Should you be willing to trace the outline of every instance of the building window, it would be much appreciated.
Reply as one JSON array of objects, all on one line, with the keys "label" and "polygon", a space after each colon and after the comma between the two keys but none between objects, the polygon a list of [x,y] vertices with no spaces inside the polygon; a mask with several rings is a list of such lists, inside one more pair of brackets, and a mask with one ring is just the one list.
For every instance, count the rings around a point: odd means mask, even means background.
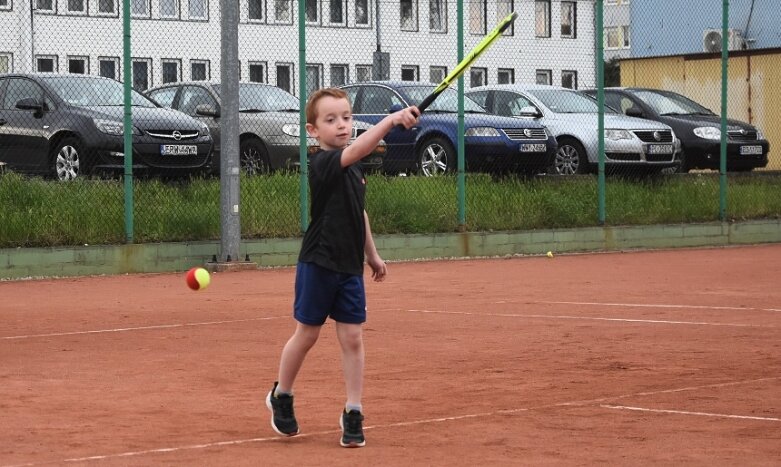
[{"label": "building window", "polygon": [[630,40],[630,26],[628,25],[623,25],[625,26],[621,26],[623,47],[626,48],[630,48],[631,45]]},{"label": "building window", "polygon": [[418,7],[417,0],[400,0],[400,29],[406,31],[418,31]]},{"label": "building window", "polygon": [[11,65],[12,59],[12,55],[7,53],[0,53],[0,73],[8,73],[12,71],[12,67]]},{"label": "building window", "polygon": [[207,0],[189,0],[189,19],[207,19]]},{"label": "building window", "polygon": [[291,93],[295,94],[291,86],[292,82],[293,66],[292,64],[276,64],[276,86],[282,89]]},{"label": "building window", "polygon": [[372,65],[356,65],[356,82],[366,82],[372,80]]},{"label": "building window", "polygon": [[82,13],[86,13],[85,2],[84,0],[67,0],[67,9],[68,13],[76,13],[74,14]]},{"label": "building window", "polygon": [[349,72],[349,68],[346,64],[344,65],[331,65],[330,70],[330,84],[332,87],[336,87],[349,83],[349,78],[348,74]]},{"label": "building window", "polygon": [[447,75],[447,67],[439,66],[430,66],[430,82],[434,83],[438,83],[442,82]]},{"label": "building window", "polygon": [[162,77],[162,84],[172,83],[180,81],[180,60],[176,59],[161,59]]},{"label": "building window", "polygon": [[264,15],[263,0],[248,0],[248,21],[264,21]]},{"label": "building window", "polygon": [[85,56],[70,56],[67,58],[68,62],[68,73],[77,74],[89,74],[89,58]]},{"label": "building window", "polygon": [[550,0],[535,0],[535,37],[547,38],[551,36],[551,5]]},{"label": "building window", "polygon": [[320,16],[319,6],[320,4],[319,0],[306,0],[305,7],[305,14],[306,22],[312,24],[318,24]]},{"label": "building window", "polygon": [[561,1],[561,37],[566,38],[576,38],[577,23],[576,20],[576,9],[577,3],[573,1]]},{"label": "building window", "polygon": [[470,87],[482,86],[486,84],[487,68],[479,68],[471,67],[470,70]]},{"label": "building window", "polygon": [[279,23],[292,24],[292,4],[291,0],[274,0],[274,22]]},{"label": "building window", "polygon": [[552,70],[537,69],[536,72],[536,84],[548,85],[552,85]]},{"label": "building window", "polygon": [[355,22],[356,26],[370,26],[370,17],[369,4],[368,0],[355,0]]},{"label": "building window", "polygon": [[515,83],[514,69],[509,69],[499,68],[498,71],[497,80],[498,84],[511,84]]},{"label": "building window", "polygon": [[469,5],[469,30],[470,34],[479,35],[484,35],[486,32],[486,10],[487,6],[485,0],[470,0]]},{"label": "building window", "polygon": [[249,62],[249,82],[267,83],[267,67],[265,62]]},{"label": "building window", "polygon": [[604,42],[604,46],[609,49],[616,49],[621,47],[622,42],[620,36],[620,31],[619,27],[604,27],[604,34],[605,35]]},{"label": "building window", "polygon": [[133,17],[150,17],[150,9],[149,0],[132,0],[131,5],[131,13]]},{"label": "building window", "polygon": [[38,55],[40,56],[36,56],[36,72],[58,72],[57,60],[57,56],[42,56]]},{"label": "building window", "polygon": [[36,11],[46,13],[54,13],[54,0],[37,0],[36,5]]},{"label": "building window", "polygon": [[191,68],[191,81],[205,81],[210,79],[210,62],[207,60],[190,60]]},{"label": "building window", "polygon": [[98,14],[113,14],[116,12],[115,7],[114,0],[98,0]]},{"label": "building window", "polygon": [[163,18],[174,18],[178,17],[178,0],[160,0],[159,11],[160,11],[159,15]]},{"label": "building window", "polygon": [[0,0],[0,10],[10,10],[12,9],[11,4],[11,0]]},{"label": "building window", "polygon": [[577,89],[577,71],[571,70],[563,70],[561,77],[561,86],[567,88],[573,89]]},{"label": "building window", "polygon": [[151,86],[151,59],[132,59],[132,72],[133,88],[137,91],[141,92],[147,89]]},{"label": "building window", "polygon": [[346,24],[344,0],[329,0],[329,23],[332,25],[344,25]]},{"label": "building window", "polygon": [[[508,15],[514,11],[514,4],[513,0],[498,0],[497,5],[497,22],[503,19]],[[502,34],[506,36],[514,36],[514,22]]]},{"label": "building window", "polygon": [[322,65],[316,64],[306,64],[306,79],[307,95],[311,95],[315,91],[322,87]]},{"label": "building window", "polygon": [[436,32],[447,33],[447,9],[446,0],[429,0],[430,12],[429,21],[430,32]]},{"label": "building window", "polygon": [[419,81],[419,67],[415,65],[402,65],[401,70],[401,77],[402,81]]},{"label": "building window", "polygon": [[119,63],[119,57],[98,57],[98,62],[99,67],[98,72],[99,76],[106,77],[112,79],[118,79]]}]

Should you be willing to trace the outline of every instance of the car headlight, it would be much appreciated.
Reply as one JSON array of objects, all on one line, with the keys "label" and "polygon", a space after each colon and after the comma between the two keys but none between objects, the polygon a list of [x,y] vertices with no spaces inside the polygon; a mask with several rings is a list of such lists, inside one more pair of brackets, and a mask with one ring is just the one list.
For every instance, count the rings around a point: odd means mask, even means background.
[{"label": "car headlight", "polygon": [[208,136],[210,135],[210,131],[207,125],[203,124],[202,125],[200,131],[200,136]]},{"label": "car headlight", "polygon": [[757,139],[760,140],[764,140],[765,138],[764,134],[761,129],[757,127],[756,129],[757,135]]},{"label": "car headlight", "polygon": [[500,136],[499,132],[494,128],[490,127],[475,127],[465,130],[465,136],[493,137]]},{"label": "car headlight", "polygon": [[615,141],[622,140],[629,140],[634,139],[632,135],[629,131],[621,129],[605,129],[605,138],[611,140]]},{"label": "car headlight", "polygon": [[720,140],[721,136],[721,132],[719,128],[711,127],[698,127],[693,130],[694,134],[699,137],[704,139],[713,140]]},{"label": "car headlight", "polygon": [[[117,136],[122,136],[124,133],[124,126],[123,122],[111,120],[93,119],[94,123],[98,130],[104,133]],[[134,126],[132,128],[132,134],[137,135],[141,135],[142,133],[139,129]]]},{"label": "car headlight", "polygon": [[298,124],[284,124],[282,127],[282,132],[287,135],[295,137],[299,137],[300,135],[300,128]]}]

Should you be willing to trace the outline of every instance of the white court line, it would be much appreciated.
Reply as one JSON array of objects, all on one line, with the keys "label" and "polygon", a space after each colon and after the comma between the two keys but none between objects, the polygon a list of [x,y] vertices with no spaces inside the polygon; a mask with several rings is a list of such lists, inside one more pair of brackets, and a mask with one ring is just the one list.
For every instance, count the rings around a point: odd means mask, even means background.
[{"label": "white court line", "polygon": [[590,306],[600,306],[623,307],[654,308],[695,309],[722,310],[747,311],[755,310],[756,311],[767,311],[776,312],[781,311],[781,309],[771,308],[742,307],[722,306],[692,305],[666,304],[647,304],[625,303],[582,302],[568,301],[540,301],[533,303],[552,304],[585,305]]},{"label": "white court line", "polygon": [[464,315],[485,316],[508,317],[549,319],[606,321],[619,322],[641,323],[658,324],[673,324],[692,325],[715,326],[738,327],[775,328],[773,325],[762,325],[738,323],[723,323],[665,320],[633,319],[625,318],[592,317],[582,316],[558,315],[524,314],[502,313],[480,313],[451,311],[410,309],[406,311],[414,312],[436,314],[449,314]]},{"label": "white court line", "polygon": [[145,326],[107,329],[83,331],[64,332],[41,334],[37,334],[13,336],[8,336],[0,337],[0,340],[13,340],[34,338],[79,335],[91,334],[110,333],[145,330],[165,329],[225,324],[255,321],[279,319],[288,316],[276,316],[274,317],[261,317],[242,319],[205,322],[185,323],[181,323]]},{"label": "white court line", "polygon": [[769,417],[747,416],[739,415],[723,414],[700,412],[683,411],[677,410],[654,409],[638,407],[605,405],[600,405],[600,407],[611,409],[620,410],[640,411],[644,412],[661,413],[687,415],[701,416],[725,418],[770,421],[781,422],[781,418]]},{"label": "white court line", "polygon": [[[505,415],[536,410],[597,404],[608,401],[633,397],[731,386],[776,380],[781,379],[780,376],[762,378],[750,380],[736,381],[654,391],[650,391],[619,395],[586,400],[554,403],[534,407],[507,409],[501,409],[496,411],[437,418],[415,420],[364,427],[364,430],[373,430],[461,420],[499,415]],[[89,461],[167,453],[188,450],[205,449],[216,447],[285,440],[290,438],[276,436],[269,437],[222,441],[192,445],[162,448],[103,455],[98,455],[54,461],[49,461],[19,464],[7,464],[0,467],[29,467],[57,463],[85,462]],[[298,434],[293,439],[312,437],[340,433],[340,429]]]}]

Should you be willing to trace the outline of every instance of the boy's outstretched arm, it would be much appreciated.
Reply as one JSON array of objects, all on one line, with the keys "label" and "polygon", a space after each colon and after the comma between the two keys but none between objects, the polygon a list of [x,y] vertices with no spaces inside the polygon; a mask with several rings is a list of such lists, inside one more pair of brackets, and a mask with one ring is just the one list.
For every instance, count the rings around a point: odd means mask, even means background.
[{"label": "boy's outstretched arm", "polygon": [[367,264],[369,265],[372,270],[372,277],[374,281],[383,281],[387,273],[387,267],[385,263],[379,255],[376,248],[371,231],[368,215],[365,210],[364,212],[365,231],[366,235],[364,249]]},{"label": "boy's outstretched arm", "polygon": [[363,133],[351,144],[343,150],[341,158],[341,166],[346,167],[353,164],[371,153],[373,150],[386,134],[397,125],[401,125],[408,129],[418,122],[418,116],[420,113],[416,106],[411,106],[393,113],[384,118],[378,123]]}]

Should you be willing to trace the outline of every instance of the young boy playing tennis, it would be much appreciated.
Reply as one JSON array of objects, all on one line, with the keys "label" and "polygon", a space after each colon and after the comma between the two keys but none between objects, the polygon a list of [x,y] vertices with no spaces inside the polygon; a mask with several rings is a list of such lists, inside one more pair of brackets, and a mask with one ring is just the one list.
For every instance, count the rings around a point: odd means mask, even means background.
[{"label": "young boy playing tennis", "polygon": [[364,209],[366,182],[359,161],[370,153],[385,135],[398,124],[408,128],[417,123],[418,108],[410,107],[391,114],[350,143],[353,128],[351,106],[343,90],[329,88],[316,91],[310,97],[306,107],[307,132],[318,140],[321,150],[309,157],[309,183],[311,195],[311,223],[304,236],[296,270],[294,310],[296,330],[284,347],[281,355],[278,377],[265,401],[272,414],[271,427],[282,436],[294,436],[300,432],[293,408],[293,384],[307,354],[316,342],[322,326],[328,317],[333,318],[340,347],[347,397],[340,419],[342,434],[340,444],[345,447],[360,447],[365,445],[362,423],[364,418],[361,405],[364,361],[362,326],[366,319],[366,302],[363,275],[364,258],[371,268],[374,281],[383,281],[388,269],[375,247],[367,214]]}]

